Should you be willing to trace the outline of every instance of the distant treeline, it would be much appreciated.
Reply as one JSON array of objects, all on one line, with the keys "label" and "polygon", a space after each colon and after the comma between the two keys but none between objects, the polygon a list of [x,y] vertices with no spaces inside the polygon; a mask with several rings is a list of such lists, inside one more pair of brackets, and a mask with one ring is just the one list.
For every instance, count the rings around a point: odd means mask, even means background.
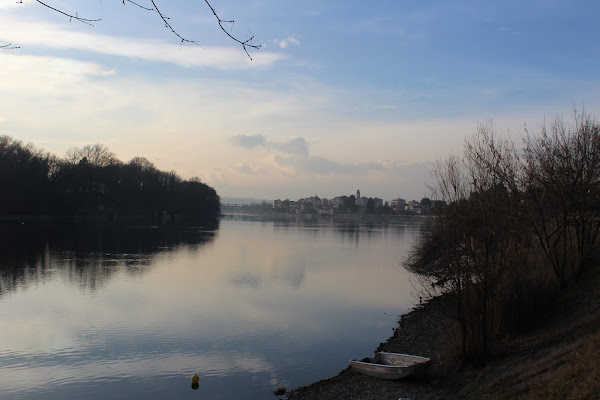
[{"label": "distant treeline", "polygon": [[126,163],[119,160],[105,146],[98,144],[68,150],[65,157],[61,158],[9,137],[0,135],[0,216],[83,216],[97,217],[110,220],[116,217],[145,217],[169,215],[178,215],[192,217],[210,217],[220,214],[220,200],[215,190],[198,179],[183,180],[174,171],[168,172],[160,171],[149,161],[142,157],[136,157]]},{"label": "distant treeline", "polygon": [[446,201],[446,207],[435,210],[435,215],[429,219],[417,245],[407,263],[423,280],[422,289],[429,295],[445,294],[454,300],[451,311],[459,328],[457,342],[448,345],[457,349],[464,362],[484,363],[492,358],[495,340],[523,329],[548,302],[554,300],[579,274],[592,249],[597,243],[600,226],[600,125],[587,114],[575,112],[573,123],[567,123],[558,117],[535,134],[525,132],[521,147],[499,136],[491,123],[480,126],[476,134],[466,139],[464,153],[450,156],[434,167],[432,188],[435,198]]}]

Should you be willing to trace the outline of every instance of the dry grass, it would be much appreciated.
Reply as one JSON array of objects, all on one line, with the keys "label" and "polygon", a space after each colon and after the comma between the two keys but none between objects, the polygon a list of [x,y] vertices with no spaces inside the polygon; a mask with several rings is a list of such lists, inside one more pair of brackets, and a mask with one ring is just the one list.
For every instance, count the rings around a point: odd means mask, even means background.
[{"label": "dry grass", "polygon": [[508,354],[514,354],[505,359],[498,360],[483,371],[477,380],[474,390],[468,394],[468,399],[480,399],[511,400],[515,399],[536,400],[547,399],[600,400],[600,248],[577,282],[559,296],[549,307],[545,316],[535,324],[536,328],[531,333],[515,338],[509,342]]},{"label": "dry grass", "polygon": [[581,351],[570,356],[562,365],[557,367],[553,378],[547,382],[532,387],[530,391],[521,398],[525,400],[560,399],[582,400],[595,399],[600,399],[600,333],[596,333],[587,345]]}]

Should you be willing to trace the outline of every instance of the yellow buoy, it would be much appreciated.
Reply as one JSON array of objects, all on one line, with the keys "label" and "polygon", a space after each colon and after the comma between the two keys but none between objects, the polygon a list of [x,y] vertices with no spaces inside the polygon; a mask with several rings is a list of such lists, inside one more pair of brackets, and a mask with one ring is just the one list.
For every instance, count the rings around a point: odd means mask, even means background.
[{"label": "yellow buoy", "polygon": [[199,376],[195,373],[191,378],[192,383],[194,384],[198,384],[199,380]]}]

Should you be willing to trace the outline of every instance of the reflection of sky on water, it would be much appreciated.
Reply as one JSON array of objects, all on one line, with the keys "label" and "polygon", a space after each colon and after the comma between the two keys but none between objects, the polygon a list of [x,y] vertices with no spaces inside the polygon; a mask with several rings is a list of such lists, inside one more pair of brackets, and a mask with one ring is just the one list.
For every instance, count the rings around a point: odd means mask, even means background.
[{"label": "reflection of sky on water", "polygon": [[[411,219],[398,226],[319,225],[315,226],[226,220],[221,222],[217,238],[198,246],[191,244],[169,246],[167,251],[102,255],[79,252],[76,258],[66,249],[46,252],[47,278],[4,294],[0,299],[0,398],[33,398],[43,393],[44,398],[192,398],[265,398],[277,385],[298,386],[334,374],[346,366],[348,359],[365,356],[390,335],[398,314],[412,304],[408,273],[399,265],[418,226]],[[189,386],[189,378],[195,371],[201,376],[200,387],[195,393]],[[90,291],[90,282],[96,279],[104,279],[103,284]]]}]

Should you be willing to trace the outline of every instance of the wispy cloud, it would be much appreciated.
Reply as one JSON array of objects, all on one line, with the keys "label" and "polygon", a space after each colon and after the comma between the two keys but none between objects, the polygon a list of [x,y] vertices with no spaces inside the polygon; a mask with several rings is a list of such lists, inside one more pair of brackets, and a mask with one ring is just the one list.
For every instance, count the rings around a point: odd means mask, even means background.
[{"label": "wispy cloud", "polygon": [[261,172],[261,168],[259,167],[243,163],[236,163],[233,167],[232,166],[233,170],[239,172],[243,174],[250,174],[248,175],[255,174]]},{"label": "wispy cloud", "polygon": [[301,44],[300,40],[297,37],[293,36],[287,36],[286,38],[279,40],[275,40],[275,44],[284,49],[289,47],[290,44],[299,45]]},{"label": "wispy cloud", "polygon": [[13,0],[15,1],[4,1],[0,2],[0,10],[8,10],[12,9],[21,8],[31,5],[34,1],[28,1],[26,0],[21,2],[19,1]]},{"label": "wispy cloud", "polygon": [[309,148],[309,144],[304,138],[300,137],[295,137],[287,141],[278,143],[276,142],[269,142],[270,146],[278,150],[289,154],[302,155],[308,155]]},{"label": "wispy cloud", "polygon": [[256,134],[258,135],[237,135],[232,137],[232,141],[236,144],[244,148],[252,149],[250,148],[265,146],[266,144],[266,138],[262,135]]},{"label": "wispy cloud", "polygon": [[[236,144],[244,148],[250,149],[260,147],[276,151],[277,153],[270,155],[264,159],[265,162],[287,174],[299,172],[307,172],[325,175],[332,174],[354,174],[370,170],[379,170],[388,169],[391,165],[390,163],[372,162],[341,163],[316,155],[309,155],[309,143],[304,137],[294,137],[284,141],[273,141],[269,140],[263,135],[258,134],[256,135],[237,135],[232,137],[232,141]],[[247,165],[237,164],[233,168],[239,172],[250,173],[258,171],[257,167],[249,168]]]},{"label": "wispy cloud", "polygon": [[262,51],[253,54],[253,61],[239,53],[242,51],[237,47],[204,47],[168,42],[156,39],[125,37],[117,37],[89,32],[65,29],[61,26],[45,22],[38,22],[34,23],[19,21],[0,15],[0,25],[3,29],[0,33],[0,40],[18,44],[22,47],[44,47],[85,51],[119,56],[136,59],[173,64],[185,67],[209,67],[226,70],[246,69],[270,66],[284,59],[286,55]]},{"label": "wispy cloud", "polygon": [[236,135],[232,137],[232,141],[237,145],[241,147],[251,149],[257,147],[263,147],[276,150],[277,151],[289,154],[302,155],[308,155],[309,148],[309,144],[303,137],[294,137],[284,141],[268,141],[264,135],[257,134],[255,135]]},{"label": "wispy cloud", "polygon": [[0,82],[0,87],[4,90],[13,90],[23,92],[34,89],[37,93],[55,90],[60,86],[66,91],[70,85],[74,86],[89,78],[96,76],[108,76],[117,74],[115,69],[104,67],[96,63],[64,58],[25,55],[13,52],[11,53],[0,53]]},{"label": "wispy cloud", "polygon": [[346,163],[342,163],[331,160],[321,156],[307,156],[289,157],[278,157],[272,158],[276,165],[288,171],[291,166],[299,172],[305,172],[323,175],[339,174],[344,175],[353,175],[366,173],[375,170],[380,171],[389,168],[381,162],[368,162]]},{"label": "wispy cloud", "polygon": [[383,104],[379,105],[366,105],[361,108],[364,110],[394,110],[398,108],[397,106],[388,104]]}]

